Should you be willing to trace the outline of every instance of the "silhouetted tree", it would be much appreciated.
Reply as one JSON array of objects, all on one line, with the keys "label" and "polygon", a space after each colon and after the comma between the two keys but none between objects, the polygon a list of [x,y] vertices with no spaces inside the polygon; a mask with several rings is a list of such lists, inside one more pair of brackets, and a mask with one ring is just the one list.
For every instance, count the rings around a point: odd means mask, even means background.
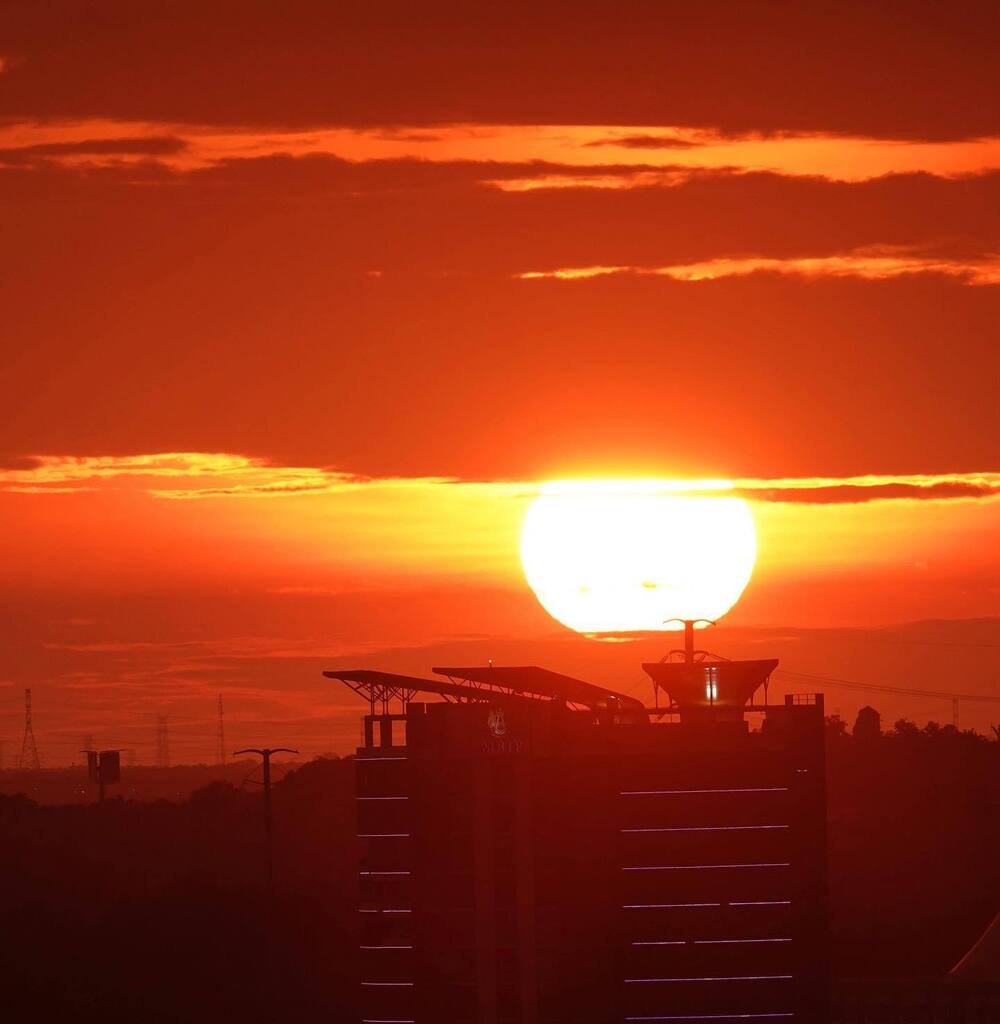
[{"label": "silhouetted tree", "polygon": [[895,738],[912,740],[920,737],[920,731],[916,724],[907,719],[900,719],[895,722],[892,734]]},{"label": "silhouetted tree", "polygon": [[5,954],[5,1008],[11,1019],[70,1020],[89,1023],[197,1024],[236,1019],[267,1024],[283,1020],[346,1020],[352,1018],[356,861],[352,761],[313,761],[273,787],[279,888],[272,903],[263,887],[261,794],[219,781],[196,791],[185,803],[108,800],[99,805],[40,806],[22,796],[0,796],[0,874],[5,880],[0,930],[20,937]]},{"label": "silhouetted tree", "polygon": [[838,713],[825,717],[826,733],[827,739],[835,741],[848,735],[847,728],[847,724]]},{"label": "silhouetted tree", "polygon": [[875,709],[866,705],[859,710],[852,732],[853,737],[858,741],[869,742],[881,738],[881,716]]}]

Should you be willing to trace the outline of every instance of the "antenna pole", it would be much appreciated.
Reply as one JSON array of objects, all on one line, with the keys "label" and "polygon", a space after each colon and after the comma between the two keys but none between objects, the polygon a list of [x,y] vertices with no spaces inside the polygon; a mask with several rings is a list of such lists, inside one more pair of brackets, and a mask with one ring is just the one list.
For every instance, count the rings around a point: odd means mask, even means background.
[{"label": "antenna pole", "polygon": [[[713,620],[702,618],[688,619],[674,618],[663,621],[665,625],[674,622],[682,623],[684,631],[684,663],[688,665],[694,664],[695,658],[694,633],[695,626],[700,623],[713,626],[717,623]],[[670,652],[672,654],[681,652]]]}]

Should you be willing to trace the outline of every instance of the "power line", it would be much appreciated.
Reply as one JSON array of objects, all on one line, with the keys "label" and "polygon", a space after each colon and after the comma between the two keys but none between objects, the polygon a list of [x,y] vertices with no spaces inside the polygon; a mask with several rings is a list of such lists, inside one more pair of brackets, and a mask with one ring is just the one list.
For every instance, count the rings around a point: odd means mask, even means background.
[{"label": "power line", "polygon": [[881,692],[900,695],[916,696],[955,701],[1000,702],[1000,695],[968,694],[926,690],[913,688],[897,687],[847,680],[835,677],[806,673],[785,669],[777,669],[775,673],[804,679],[822,682],[828,685],[853,690]]},{"label": "power line", "polygon": [[1000,649],[1000,643],[990,643],[958,641],[942,641],[924,640],[896,639],[872,636],[868,634],[864,634],[856,639],[862,642],[890,645],[913,646],[948,647],[979,649]]}]

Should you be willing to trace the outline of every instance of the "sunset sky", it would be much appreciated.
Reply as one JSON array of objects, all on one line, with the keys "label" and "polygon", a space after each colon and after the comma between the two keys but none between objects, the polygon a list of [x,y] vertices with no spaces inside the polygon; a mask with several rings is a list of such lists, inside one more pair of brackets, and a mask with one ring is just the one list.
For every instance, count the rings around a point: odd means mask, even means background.
[{"label": "sunset sky", "polygon": [[[758,534],[758,564],[744,596],[709,639],[719,654],[777,656],[789,670],[881,685],[1000,696],[1000,76],[997,5],[647,3],[559,5],[241,3],[6,2],[0,5],[0,326],[3,360],[0,430],[0,734],[8,767],[20,752],[24,687],[32,686],[42,763],[69,763],[87,734],[151,761],[157,715],[169,715],[174,760],[211,759],[216,695],[223,693],[231,746],[263,742],[345,754],[356,741],[358,701],[320,677],[321,668],[371,666],[423,674],[439,663],[543,663],[651,699],[638,665],[667,651],[674,635],[611,644],[573,634],[548,616],[526,584],[518,553],[522,518],[544,481],[571,479],[721,480],[750,504]],[[827,688],[829,706],[849,719],[867,702],[894,718],[951,720],[951,702]],[[1000,722],[1000,704],[964,703],[963,726]],[[777,676],[776,690],[825,687]]]}]

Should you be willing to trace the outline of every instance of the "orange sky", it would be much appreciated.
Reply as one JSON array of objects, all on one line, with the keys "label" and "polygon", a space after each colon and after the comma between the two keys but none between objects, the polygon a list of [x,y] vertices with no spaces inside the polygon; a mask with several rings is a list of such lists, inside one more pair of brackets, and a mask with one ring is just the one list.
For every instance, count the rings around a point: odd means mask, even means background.
[{"label": "orange sky", "polygon": [[[632,689],[643,645],[605,645],[569,636],[538,607],[518,566],[518,535],[526,504],[544,480],[571,477],[726,478],[751,503],[761,545],[756,575],[717,637],[720,652],[768,644],[792,667],[887,684],[1000,693],[1000,417],[996,400],[1000,267],[1000,113],[992,4],[952,12],[913,3],[827,12],[778,4],[637,5],[627,20],[609,3],[576,7],[572,25],[555,8],[491,13],[445,3],[370,10],[366,5],[174,4],[169,17],[116,0],[9,5],[0,16],[0,292],[3,345],[0,494],[6,664],[0,665],[0,732],[8,763],[19,747],[21,689],[34,687],[41,748],[49,763],[67,762],[85,733],[150,754],[156,714],[170,714],[179,758],[210,755],[212,702],[223,691],[238,742],[281,741],[310,752],[351,747],[356,706],[318,677],[318,669],[351,660],[421,672],[446,650],[450,660],[534,659]],[[888,714],[949,718],[948,705],[879,699]],[[962,713],[980,729],[1000,714],[984,703]],[[837,704],[848,717],[866,697],[845,690]]]}]

